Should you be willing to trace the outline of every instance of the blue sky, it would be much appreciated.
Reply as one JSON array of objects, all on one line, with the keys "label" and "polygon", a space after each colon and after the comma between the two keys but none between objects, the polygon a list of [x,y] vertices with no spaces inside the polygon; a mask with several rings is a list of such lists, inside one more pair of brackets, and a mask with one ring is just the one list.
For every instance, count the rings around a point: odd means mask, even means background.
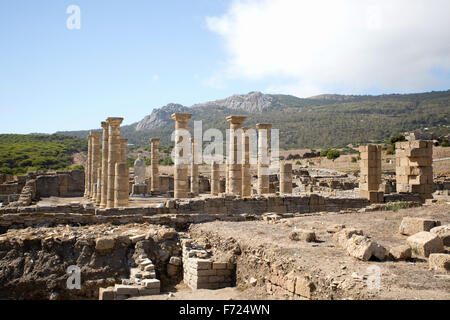
[{"label": "blue sky", "polygon": [[[76,130],[98,128],[101,121],[109,116],[122,116],[126,125],[140,120],[154,109],[171,102],[189,105],[256,90],[271,93],[277,92],[305,96],[321,93],[336,93],[369,94],[445,90],[450,87],[450,46],[443,41],[448,38],[448,22],[437,22],[440,14],[448,15],[446,2],[436,1],[436,6],[427,11],[420,7],[410,9],[408,2],[399,1],[400,5],[393,9],[389,7],[361,8],[350,1],[343,1],[340,10],[349,15],[349,21],[363,12],[368,12],[367,21],[359,22],[354,19],[356,26],[341,20],[342,28],[335,28],[336,22],[330,16],[330,27],[308,25],[308,16],[323,15],[323,9],[312,6],[310,1],[273,0],[269,1],[180,0],[176,1],[124,0],[57,0],[0,1],[0,133],[54,132],[60,130]],[[70,15],[65,11],[70,4],[80,6],[81,29],[69,30],[65,24]],[[397,10],[406,11],[411,13],[405,15],[405,25],[392,24],[389,17]],[[332,39],[350,39],[337,45],[330,41],[328,46],[316,41],[317,36],[322,38],[337,29]],[[432,25],[416,27],[417,13],[425,23],[429,19]],[[402,38],[402,50],[385,45]],[[382,69],[374,61],[386,51]],[[414,38],[405,38],[403,32],[420,34]],[[371,32],[372,42],[365,43],[366,32]],[[363,32],[349,34],[348,30],[358,30],[361,22]],[[413,44],[424,40],[423,48]],[[438,36],[430,37],[434,30],[439,30]],[[355,58],[348,53],[356,51],[359,55]],[[329,13],[336,12],[336,8],[330,8]],[[405,79],[400,86],[398,79]]]}]

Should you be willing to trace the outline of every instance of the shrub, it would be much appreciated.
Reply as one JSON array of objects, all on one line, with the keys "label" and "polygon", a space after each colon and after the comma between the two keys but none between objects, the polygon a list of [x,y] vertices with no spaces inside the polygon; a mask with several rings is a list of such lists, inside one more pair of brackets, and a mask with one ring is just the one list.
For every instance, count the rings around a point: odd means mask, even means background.
[{"label": "shrub", "polygon": [[325,150],[321,150],[320,153],[320,157],[326,157],[329,150],[330,149],[323,149]]},{"label": "shrub", "polygon": [[340,156],[340,154],[339,150],[333,149],[332,149],[328,151],[326,155],[327,157],[327,159],[335,160],[336,159]]},{"label": "shrub", "polygon": [[442,147],[449,147],[449,141],[445,139],[444,138],[441,144]]},{"label": "shrub", "polygon": [[357,157],[352,157],[351,160],[352,163],[356,163],[357,161]]}]

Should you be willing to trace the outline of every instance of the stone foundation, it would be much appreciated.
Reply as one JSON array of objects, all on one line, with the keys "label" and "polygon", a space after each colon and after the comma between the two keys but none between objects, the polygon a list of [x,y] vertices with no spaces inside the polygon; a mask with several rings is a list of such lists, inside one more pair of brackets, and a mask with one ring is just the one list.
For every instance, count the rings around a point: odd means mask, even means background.
[{"label": "stone foundation", "polygon": [[195,244],[190,240],[185,240],[183,244],[183,263],[184,283],[192,289],[215,289],[234,286],[236,265],[225,261],[215,261],[207,254],[209,253],[197,244]]}]

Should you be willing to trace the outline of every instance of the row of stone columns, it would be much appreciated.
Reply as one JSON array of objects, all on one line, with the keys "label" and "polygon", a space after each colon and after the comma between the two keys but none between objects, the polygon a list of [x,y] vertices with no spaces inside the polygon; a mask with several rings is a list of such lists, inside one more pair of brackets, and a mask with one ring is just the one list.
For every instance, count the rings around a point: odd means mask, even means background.
[{"label": "row of stone columns", "polygon": [[[225,119],[230,125],[229,153],[227,158],[225,178],[226,176],[226,193],[244,196],[251,196],[250,150],[250,138],[247,132],[248,128],[243,128],[242,125],[246,118],[245,116],[229,116]],[[187,182],[188,176],[188,170],[187,155],[182,153],[187,149],[187,138],[188,122],[192,114],[175,113],[171,116],[175,123],[175,135],[174,160],[175,164],[174,181],[174,198],[186,198],[188,194]],[[258,136],[258,194],[265,194],[269,193],[269,168],[270,162],[268,140],[268,131],[273,126],[270,124],[257,124]],[[198,195],[198,146],[195,140],[191,138],[191,170],[190,172],[191,190],[192,195]],[[283,184],[282,188],[280,183],[280,192],[287,193],[292,193],[292,166],[287,165],[281,169],[280,177],[282,174]],[[217,195],[220,189],[219,170],[219,164],[213,161],[211,164],[211,195]]]},{"label": "row of stone columns", "polygon": [[[126,151],[127,139],[120,139],[120,128],[123,118],[108,118],[106,121],[101,123],[104,132],[91,132],[88,137],[88,158],[86,163],[85,178],[85,197],[89,199],[101,208],[110,208],[127,206],[129,199],[129,173],[128,166],[126,162]],[[100,137],[102,134],[102,139],[100,143]],[[100,144],[103,146],[100,151]]]}]

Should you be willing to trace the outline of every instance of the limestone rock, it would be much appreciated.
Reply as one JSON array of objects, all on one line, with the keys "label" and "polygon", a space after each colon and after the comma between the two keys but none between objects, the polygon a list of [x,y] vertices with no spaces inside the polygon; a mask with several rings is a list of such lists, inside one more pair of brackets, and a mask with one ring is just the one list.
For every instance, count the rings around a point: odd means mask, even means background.
[{"label": "limestone rock", "polygon": [[316,236],[314,231],[302,229],[294,229],[289,235],[290,240],[299,241],[312,242],[316,240]]},{"label": "limestone rock", "polygon": [[407,260],[411,258],[412,250],[411,252],[411,247],[410,247],[407,245],[399,245],[401,246],[396,246],[391,248],[389,251],[390,255],[396,260]]},{"label": "limestone rock", "polygon": [[423,218],[409,217],[404,217],[399,228],[399,233],[401,234],[408,235],[412,235],[422,231],[429,231],[433,228],[441,225],[441,222],[437,220]]},{"label": "limestone rock", "polygon": [[353,235],[347,242],[347,253],[351,256],[364,261],[368,261],[371,257],[375,257],[379,260],[384,260],[386,253],[386,249],[383,247],[375,243],[368,238],[364,236],[358,235]]},{"label": "limestone rock", "polygon": [[177,266],[180,266],[182,263],[182,261],[180,257],[172,256],[171,258],[170,256],[169,264]]},{"label": "limestone rock", "polygon": [[450,225],[448,224],[446,225],[440,226],[432,228],[430,231],[430,232],[435,234],[439,236],[442,239],[444,247],[445,246],[450,246]]},{"label": "limestone rock", "polygon": [[438,253],[431,253],[429,257],[429,263],[430,269],[436,270],[437,271],[441,271],[449,273],[450,271],[450,254]]},{"label": "limestone rock", "polygon": [[305,297],[309,299],[311,298],[312,294],[315,290],[315,286],[314,284],[311,280],[306,277],[297,277],[295,287],[295,293],[301,296]]},{"label": "limestone rock", "polygon": [[115,242],[114,238],[108,237],[104,237],[102,238],[97,238],[96,241],[96,245],[95,249],[98,251],[102,251],[101,252],[110,250],[114,248]]},{"label": "limestone rock", "polygon": [[356,229],[352,228],[346,228],[338,232],[333,235],[333,242],[336,247],[345,249],[347,245],[347,241],[354,235],[363,235],[363,231],[361,230]]},{"label": "limestone rock", "polygon": [[411,248],[413,253],[417,256],[424,257],[428,257],[432,253],[439,253],[443,252],[443,246],[442,241],[439,236],[435,235],[436,234],[430,232],[422,231],[411,236],[406,239],[407,243]]},{"label": "limestone rock", "polygon": [[341,224],[335,224],[330,226],[329,226],[326,231],[329,233],[336,233],[344,229],[345,227],[345,225]]}]

